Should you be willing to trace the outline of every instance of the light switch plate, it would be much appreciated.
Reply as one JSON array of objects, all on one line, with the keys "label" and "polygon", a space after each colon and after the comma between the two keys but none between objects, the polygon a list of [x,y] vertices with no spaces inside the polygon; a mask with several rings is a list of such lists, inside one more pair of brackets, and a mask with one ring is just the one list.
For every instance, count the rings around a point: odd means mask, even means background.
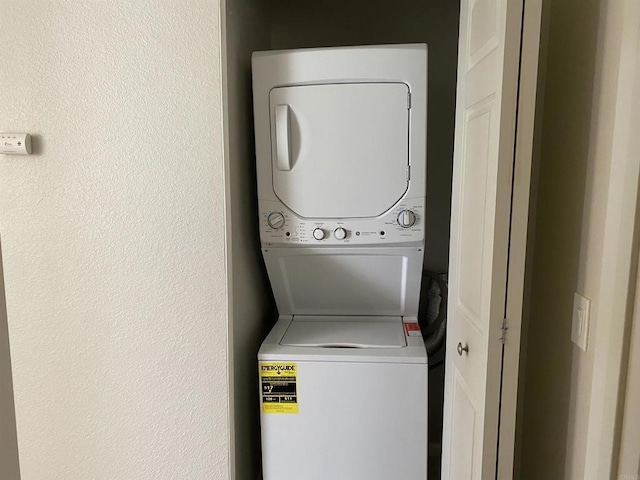
[{"label": "light switch plate", "polygon": [[587,348],[588,335],[590,323],[590,299],[587,298],[577,293],[574,294],[573,312],[572,327],[571,340],[581,349],[586,352]]}]

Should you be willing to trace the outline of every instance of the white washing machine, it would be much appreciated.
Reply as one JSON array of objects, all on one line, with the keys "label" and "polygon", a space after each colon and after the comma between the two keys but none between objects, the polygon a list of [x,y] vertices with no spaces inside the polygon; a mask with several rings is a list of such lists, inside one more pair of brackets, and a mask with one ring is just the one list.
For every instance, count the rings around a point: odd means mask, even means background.
[{"label": "white washing machine", "polygon": [[263,480],[425,480],[427,475],[427,357],[417,319],[424,250],[426,162],[426,111],[427,45],[393,45],[256,52],[252,59],[261,247],[280,317],[259,351]]}]

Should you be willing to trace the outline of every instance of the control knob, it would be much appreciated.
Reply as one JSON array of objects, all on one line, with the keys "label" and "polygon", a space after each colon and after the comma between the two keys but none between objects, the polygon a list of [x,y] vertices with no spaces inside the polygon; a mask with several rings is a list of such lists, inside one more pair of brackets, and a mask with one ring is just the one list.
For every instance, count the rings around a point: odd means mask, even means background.
[{"label": "control knob", "polygon": [[283,214],[279,212],[271,212],[267,218],[267,222],[270,228],[277,230],[282,229],[285,223],[285,218]]},{"label": "control knob", "polygon": [[325,233],[322,229],[318,228],[317,228],[313,230],[313,237],[317,240],[323,240],[325,237]]},{"label": "control knob", "polygon": [[345,229],[341,227],[339,227],[334,230],[334,235],[336,239],[340,240],[344,240],[346,237],[347,233]]},{"label": "control knob", "polygon": [[397,217],[397,224],[403,228],[409,228],[414,225],[416,221],[416,217],[414,212],[410,210],[405,209],[400,212]]}]

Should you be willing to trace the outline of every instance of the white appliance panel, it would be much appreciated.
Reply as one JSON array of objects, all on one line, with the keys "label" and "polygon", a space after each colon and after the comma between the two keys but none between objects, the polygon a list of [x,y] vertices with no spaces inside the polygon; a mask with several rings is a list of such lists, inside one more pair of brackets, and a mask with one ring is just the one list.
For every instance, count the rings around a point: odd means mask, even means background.
[{"label": "white appliance panel", "polygon": [[[275,89],[282,88],[346,84],[391,84],[406,85],[411,93],[409,110],[404,112],[410,116],[410,126],[407,138],[411,180],[404,198],[417,198],[424,197],[426,182],[426,160],[427,46],[423,44],[391,45],[324,48],[255,52],[252,57],[252,69],[258,188],[258,199],[276,202],[280,200],[274,191],[273,166],[272,156],[279,138],[272,138],[270,92]],[[281,108],[278,115],[286,121],[288,115],[291,128],[290,133],[295,135],[296,121],[294,109]],[[297,153],[295,148],[288,152],[285,147],[280,161],[286,169],[286,154],[290,153],[290,162]],[[402,98],[402,107],[406,108],[408,98]],[[359,176],[350,179],[356,183]],[[332,193],[332,187],[328,186],[328,192]],[[292,172],[298,167],[293,165]]]},{"label": "white appliance panel", "polygon": [[395,205],[407,191],[409,180],[409,87],[403,83],[344,83],[273,88],[270,92],[272,167],[273,188],[276,195],[291,211],[304,218],[355,218],[379,216]]},{"label": "white appliance panel", "polygon": [[334,248],[303,247],[299,248],[264,248],[263,253],[273,291],[280,314],[309,315],[369,315],[386,316],[417,315],[423,258],[423,248],[382,247],[372,248]]},{"label": "white appliance panel", "polygon": [[300,316],[296,315],[279,344],[287,346],[334,348],[403,348],[407,346],[402,317],[336,317]]},{"label": "white appliance panel", "polygon": [[[402,321],[405,329],[405,337],[406,346],[399,348],[377,347],[371,346],[367,348],[349,348],[322,346],[301,346],[283,345],[283,339],[293,323],[305,318],[327,321],[357,320],[367,324],[378,318],[387,319],[396,317],[356,316],[304,316],[280,315],[278,320],[261,345],[258,357],[260,361],[268,361],[272,362],[283,361],[287,362],[297,361],[321,362],[326,361],[356,363],[426,364],[428,360],[422,335],[410,335],[406,332],[413,330],[407,324],[414,326],[417,322],[417,316],[403,316]],[[381,342],[379,343],[389,343],[387,338]]]},{"label": "white appliance panel", "polygon": [[[389,45],[383,46],[309,49],[255,53],[252,59],[260,231],[263,254],[280,317],[260,348],[259,362],[293,362],[294,377],[261,386],[261,418],[264,480],[424,480],[427,475],[427,357],[422,337],[409,334],[416,329],[424,250],[426,163],[426,45]],[[263,365],[266,373],[278,365]]]},{"label": "white appliance panel", "polygon": [[[413,243],[418,244],[424,241],[425,220],[424,215],[426,200],[422,197],[413,199],[404,199],[383,215],[375,218],[319,219],[307,219],[301,218],[285,207],[281,202],[265,201],[259,201],[260,238],[264,245],[293,246],[303,245],[310,246],[388,245]],[[398,219],[406,209],[413,213],[413,225],[401,226]],[[324,239],[318,240],[313,236],[314,229],[322,229],[324,233]],[[281,216],[281,222],[275,223],[270,221],[275,214]],[[344,237],[339,237],[337,233],[340,228],[344,231]]]},{"label": "white appliance panel", "polygon": [[266,480],[425,480],[427,476],[427,384],[428,368],[426,364],[358,363],[333,362],[328,355],[324,361],[317,362],[297,361],[297,380],[298,414],[261,413],[263,475]]}]

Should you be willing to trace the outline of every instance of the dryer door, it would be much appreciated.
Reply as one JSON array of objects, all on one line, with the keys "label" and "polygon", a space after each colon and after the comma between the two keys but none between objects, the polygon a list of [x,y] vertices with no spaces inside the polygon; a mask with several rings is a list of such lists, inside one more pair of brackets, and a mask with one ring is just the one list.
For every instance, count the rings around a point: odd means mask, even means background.
[{"label": "dryer door", "polygon": [[387,211],[402,198],[408,187],[409,169],[409,87],[403,83],[352,83],[298,86],[274,88],[270,93],[273,189],[278,198],[292,211],[304,218],[333,218],[376,217]]}]

